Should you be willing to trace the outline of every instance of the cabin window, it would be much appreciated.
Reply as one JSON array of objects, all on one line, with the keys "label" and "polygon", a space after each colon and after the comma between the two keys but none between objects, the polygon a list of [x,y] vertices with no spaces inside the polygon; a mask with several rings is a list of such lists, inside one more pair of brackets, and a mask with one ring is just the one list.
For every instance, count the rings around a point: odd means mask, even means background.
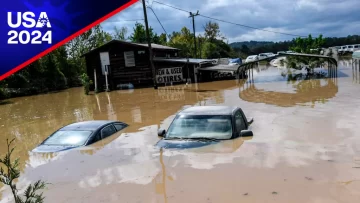
[{"label": "cabin window", "polygon": [[132,51],[127,51],[129,52],[124,52],[125,66],[126,67],[134,67],[135,65],[135,59],[134,52]]},{"label": "cabin window", "polygon": [[177,53],[175,53],[175,57],[177,57]]}]

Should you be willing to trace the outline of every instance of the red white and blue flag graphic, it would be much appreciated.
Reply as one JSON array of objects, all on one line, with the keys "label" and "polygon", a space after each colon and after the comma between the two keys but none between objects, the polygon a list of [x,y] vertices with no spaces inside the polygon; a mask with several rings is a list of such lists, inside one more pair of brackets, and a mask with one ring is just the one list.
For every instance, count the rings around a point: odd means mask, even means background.
[{"label": "red white and blue flag graphic", "polygon": [[0,56],[1,60],[0,64],[0,81],[40,58],[84,32],[103,21],[128,7],[138,1],[138,0],[66,0],[12,0],[10,1],[3,1],[0,20]]}]

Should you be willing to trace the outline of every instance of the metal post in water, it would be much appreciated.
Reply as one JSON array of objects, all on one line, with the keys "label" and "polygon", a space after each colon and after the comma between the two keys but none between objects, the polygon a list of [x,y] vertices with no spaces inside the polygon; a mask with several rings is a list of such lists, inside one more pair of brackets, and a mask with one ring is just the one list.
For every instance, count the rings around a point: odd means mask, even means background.
[{"label": "metal post in water", "polygon": [[105,73],[106,87],[106,91],[108,92],[109,91],[108,82],[108,68],[109,67],[105,66]]},{"label": "metal post in water", "polygon": [[149,50],[149,60],[152,72],[153,82],[154,89],[158,89],[156,78],[156,73],[153,61],[153,53],[151,45],[151,41],[149,29],[147,16],[145,0],[142,0],[143,9],[145,25],[147,41]]},{"label": "metal post in water", "polygon": [[96,94],[98,90],[97,85],[97,81],[96,68],[94,70],[94,81],[95,85],[94,83],[95,87],[94,91]]}]

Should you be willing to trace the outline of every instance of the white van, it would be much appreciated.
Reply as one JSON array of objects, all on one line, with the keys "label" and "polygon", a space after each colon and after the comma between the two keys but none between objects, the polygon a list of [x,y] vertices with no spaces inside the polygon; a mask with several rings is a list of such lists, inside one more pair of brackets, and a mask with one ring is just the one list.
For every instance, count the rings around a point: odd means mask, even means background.
[{"label": "white van", "polygon": [[339,50],[338,51],[339,54],[341,54],[345,52],[347,46],[341,46]]},{"label": "white van", "polygon": [[354,48],[354,45],[346,45],[345,52],[346,53],[352,53]]},{"label": "white van", "polygon": [[360,44],[355,44],[353,50],[353,52],[360,50]]}]

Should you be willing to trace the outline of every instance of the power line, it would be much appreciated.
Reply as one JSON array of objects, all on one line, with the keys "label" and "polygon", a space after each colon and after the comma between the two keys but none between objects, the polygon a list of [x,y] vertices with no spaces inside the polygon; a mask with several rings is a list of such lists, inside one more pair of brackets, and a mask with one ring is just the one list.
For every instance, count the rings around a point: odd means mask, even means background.
[{"label": "power line", "polygon": [[[307,37],[305,36],[304,36],[293,34],[281,32],[269,30],[258,28],[251,26],[246,25],[232,22],[220,19],[207,16],[199,14],[199,16],[210,19],[222,22],[235,25],[252,29],[264,31],[269,32],[280,34],[292,36],[301,37]],[[190,13],[190,11],[186,11],[186,10],[169,5],[155,0],[153,2],[175,9],[181,11],[185,12]]]},{"label": "power line", "polygon": [[294,34],[286,33],[275,31],[268,30],[254,27],[246,25],[235,23],[227,21],[224,20],[211,17],[202,15],[200,14],[199,16],[210,19],[222,22],[231,24],[252,29],[264,31],[269,32],[280,34],[292,36],[301,37],[305,37],[307,36],[303,36]]},{"label": "power line", "polygon": [[148,5],[147,9],[148,8],[152,11],[156,18],[159,23],[164,31],[166,35],[167,37],[168,35],[164,27],[156,14],[152,8],[153,7],[149,7]]},{"label": "power line", "polygon": [[122,21],[143,21],[145,19],[133,19],[131,20],[119,20]]},{"label": "power line", "polygon": [[189,13],[191,11],[187,11],[183,9],[179,8],[166,4],[162,3],[163,2],[159,2],[155,0],[153,2],[157,3],[158,4],[165,5],[163,6],[171,7],[171,8],[179,10],[185,12]]}]

